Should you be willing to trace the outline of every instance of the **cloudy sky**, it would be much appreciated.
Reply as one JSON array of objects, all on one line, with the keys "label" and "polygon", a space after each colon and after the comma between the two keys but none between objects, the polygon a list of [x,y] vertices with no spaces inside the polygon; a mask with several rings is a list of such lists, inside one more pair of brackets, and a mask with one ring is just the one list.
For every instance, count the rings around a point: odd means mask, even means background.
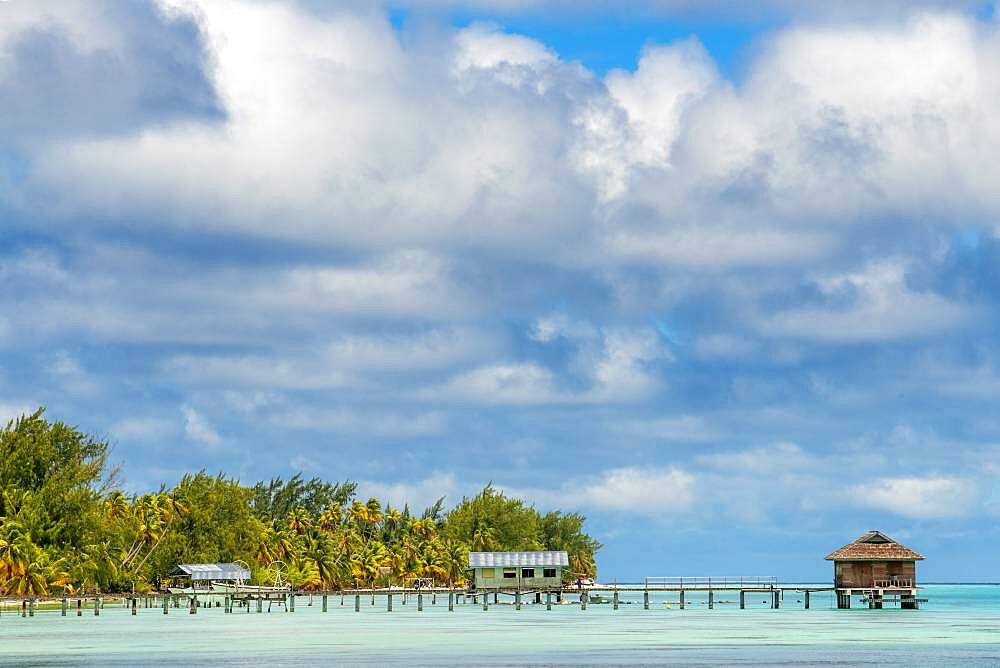
[{"label": "cloudy sky", "polygon": [[1000,20],[990,5],[976,2],[844,2],[825,12],[810,2],[642,2],[487,0],[393,3],[241,0],[6,0],[0,10],[0,413],[8,417],[38,407],[112,441],[130,490],[154,488],[200,467],[253,480],[296,473],[361,481],[361,493],[423,508],[443,493],[453,502],[489,481],[549,508],[583,511],[604,547],[598,559],[603,577],[749,572],[796,578],[829,578],[823,555],[875,527],[929,555],[921,571],[930,580],[996,580],[1000,539]]}]

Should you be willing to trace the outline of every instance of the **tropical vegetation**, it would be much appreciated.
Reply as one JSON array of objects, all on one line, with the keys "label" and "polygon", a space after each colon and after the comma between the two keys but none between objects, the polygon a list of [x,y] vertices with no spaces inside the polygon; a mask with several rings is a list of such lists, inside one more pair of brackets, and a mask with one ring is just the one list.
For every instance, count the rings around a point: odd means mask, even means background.
[{"label": "tropical vegetation", "polygon": [[539,513],[532,505],[510,497],[488,483],[481,492],[446,510],[443,497],[420,513],[357,497],[355,482],[333,483],[296,474],[287,480],[277,478],[248,486],[224,474],[210,475],[203,471],[183,476],[175,486],[142,493],[128,493],[122,488],[117,468],[109,464],[109,444],[60,421],[48,422],[42,409],[11,421],[0,431],[0,595],[41,596],[65,592],[147,591],[162,586],[177,563],[243,562],[250,568],[254,582],[270,584],[278,577],[299,590],[328,590],[430,581],[453,586],[465,585],[469,550],[567,550],[571,559],[566,578],[596,575],[594,555],[601,545],[584,532],[584,517],[576,513]]}]

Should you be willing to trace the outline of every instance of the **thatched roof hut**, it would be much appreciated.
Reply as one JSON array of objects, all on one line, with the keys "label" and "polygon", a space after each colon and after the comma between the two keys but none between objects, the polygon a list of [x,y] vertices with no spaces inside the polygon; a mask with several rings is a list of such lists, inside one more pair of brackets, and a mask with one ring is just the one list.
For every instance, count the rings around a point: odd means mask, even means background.
[{"label": "thatched roof hut", "polygon": [[857,539],[826,556],[825,560],[838,561],[910,561],[923,560],[925,556],[899,543],[877,530],[867,532]]}]

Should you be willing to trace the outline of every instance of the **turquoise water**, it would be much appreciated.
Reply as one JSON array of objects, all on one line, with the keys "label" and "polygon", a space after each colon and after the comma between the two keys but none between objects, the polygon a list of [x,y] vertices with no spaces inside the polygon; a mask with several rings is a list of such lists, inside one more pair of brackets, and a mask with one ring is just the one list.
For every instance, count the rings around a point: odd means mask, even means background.
[{"label": "turquoise water", "polygon": [[652,596],[651,610],[643,610],[640,594],[623,595],[621,609],[592,604],[586,611],[567,604],[546,612],[544,605],[526,605],[519,612],[509,605],[491,605],[488,612],[470,602],[449,614],[445,596],[432,605],[427,595],[420,613],[413,596],[405,606],[396,595],[393,612],[387,613],[383,597],[373,606],[363,597],[360,613],[354,612],[353,599],[330,598],[329,612],[322,614],[319,598],[298,597],[295,612],[248,613],[239,609],[228,615],[220,608],[200,609],[196,615],[173,607],[165,617],[160,609],[140,609],[136,618],[110,600],[97,618],[89,608],[82,617],[61,617],[59,611],[37,611],[35,618],[22,618],[9,607],[0,614],[0,665],[175,665],[210,664],[283,665],[320,664],[495,665],[532,664],[653,665],[942,665],[1000,666],[1000,586],[928,585],[920,594],[931,600],[916,611],[855,609],[834,611],[831,593],[813,594],[810,611],[802,609],[801,596],[786,594],[783,608],[774,611],[764,604],[765,595],[748,595],[746,610],[738,610],[737,594],[719,594],[716,610],[708,610],[705,595],[688,594],[686,610],[666,607],[663,596]]}]

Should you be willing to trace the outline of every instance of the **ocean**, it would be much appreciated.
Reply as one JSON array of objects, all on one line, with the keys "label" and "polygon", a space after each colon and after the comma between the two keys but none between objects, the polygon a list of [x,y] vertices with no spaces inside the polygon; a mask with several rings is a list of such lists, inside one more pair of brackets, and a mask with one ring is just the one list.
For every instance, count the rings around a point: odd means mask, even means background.
[{"label": "ocean", "polygon": [[448,613],[446,597],[439,596],[435,606],[426,595],[422,613],[417,611],[415,596],[404,606],[397,594],[392,613],[385,611],[385,598],[362,598],[361,612],[354,612],[353,598],[330,597],[328,613],[321,612],[320,597],[298,596],[294,613],[277,608],[263,615],[239,609],[228,615],[220,608],[199,609],[195,616],[184,609],[139,609],[136,616],[110,598],[99,617],[88,607],[79,618],[72,609],[65,619],[58,610],[38,610],[34,618],[21,618],[10,604],[0,612],[0,665],[76,666],[107,665],[387,665],[515,665],[856,666],[1000,666],[1000,585],[926,585],[920,595],[929,599],[919,610],[870,609],[835,610],[832,593],[814,593],[809,610],[803,610],[802,597],[787,592],[782,608],[774,610],[765,603],[766,595],[747,595],[747,609],[739,610],[737,593],[718,593],[715,609],[708,610],[706,596],[689,592],[685,611],[676,607],[676,596],[651,596],[651,610],[643,610],[641,594],[622,594],[622,606],[615,612],[610,604],[591,604],[585,612],[575,605],[556,606],[547,612],[544,605],[491,605],[487,611],[469,602]]}]

